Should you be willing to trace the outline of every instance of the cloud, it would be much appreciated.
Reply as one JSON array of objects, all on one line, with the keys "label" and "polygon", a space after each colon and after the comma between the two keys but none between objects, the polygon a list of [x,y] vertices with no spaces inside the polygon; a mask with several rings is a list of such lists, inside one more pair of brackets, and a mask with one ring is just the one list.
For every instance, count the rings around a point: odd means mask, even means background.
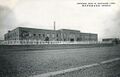
[{"label": "cloud", "polygon": [[0,0],[0,5],[5,6],[11,8],[11,9],[15,7],[18,1],[19,0]]},{"label": "cloud", "polygon": [[14,25],[16,22],[16,21],[13,11],[9,8],[4,6],[0,6],[0,39],[3,39],[4,33],[6,33],[8,29],[12,29],[10,28],[14,27]]},{"label": "cloud", "polygon": [[108,22],[107,20],[105,25],[108,26],[108,27],[104,29],[104,35],[106,35],[106,37],[111,37],[120,38],[120,10],[118,10],[115,14],[111,16],[111,19],[108,19]]}]

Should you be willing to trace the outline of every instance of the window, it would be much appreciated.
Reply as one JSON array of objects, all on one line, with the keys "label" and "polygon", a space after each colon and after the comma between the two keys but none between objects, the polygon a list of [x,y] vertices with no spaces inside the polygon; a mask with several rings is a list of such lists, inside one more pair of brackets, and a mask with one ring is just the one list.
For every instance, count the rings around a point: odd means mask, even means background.
[{"label": "window", "polygon": [[16,33],[14,33],[14,36],[16,36]]},{"label": "window", "polygon": [[43,37],[45,37],[45,34],[43,34]]},{"label": "window", "polygon": [[33,36],[36,36],[36,34],[33,34]]},{"label": "window", "polygon": [[39,38],[41,35],[42,34],[39,34]]},{"label": "window", "polygon": [[52,35],[53,39],[55,36],[54,32]]},{"label": "window", "polygon": [[58,38],[58,33],[57,36]]},{"label": "window", "polygon": [[39,39],[41,36],[41,34],[39,34]]}]

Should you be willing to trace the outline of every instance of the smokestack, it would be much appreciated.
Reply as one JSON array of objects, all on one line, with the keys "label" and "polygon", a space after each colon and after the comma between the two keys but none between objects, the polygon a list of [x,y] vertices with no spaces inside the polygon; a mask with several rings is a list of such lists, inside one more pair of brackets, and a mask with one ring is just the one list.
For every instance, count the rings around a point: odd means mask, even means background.
[{"label": "smokestack", "polygon": [[56,30],[56,22],[54,20],[54,30]]}]

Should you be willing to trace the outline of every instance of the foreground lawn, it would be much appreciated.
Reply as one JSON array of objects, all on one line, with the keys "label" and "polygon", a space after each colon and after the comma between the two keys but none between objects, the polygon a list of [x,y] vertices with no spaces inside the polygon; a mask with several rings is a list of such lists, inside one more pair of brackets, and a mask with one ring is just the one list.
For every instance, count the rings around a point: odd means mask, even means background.
[{"label": "foreground lawn", "polygon": [[118,57],[120,57],[120,50],[119,46],[115,46],[117,47],[112,47],[90,48],[72,49],[54,50],[45,50],[27,51],[8,51],[0,54],[0,77],[27,77],[33,75],[45,73],[54,71],[66,69],[74,67],[78,67],[83,65],[90,64],[106,60]]}]

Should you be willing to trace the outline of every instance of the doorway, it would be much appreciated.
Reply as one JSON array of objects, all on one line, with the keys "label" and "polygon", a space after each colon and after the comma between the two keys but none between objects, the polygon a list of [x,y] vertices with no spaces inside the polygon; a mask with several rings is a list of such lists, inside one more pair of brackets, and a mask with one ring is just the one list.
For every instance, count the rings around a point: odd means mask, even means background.
[{"label": "doorway", "polygon": [[72,38],[69,40],[72,42],[75,40]]}]

